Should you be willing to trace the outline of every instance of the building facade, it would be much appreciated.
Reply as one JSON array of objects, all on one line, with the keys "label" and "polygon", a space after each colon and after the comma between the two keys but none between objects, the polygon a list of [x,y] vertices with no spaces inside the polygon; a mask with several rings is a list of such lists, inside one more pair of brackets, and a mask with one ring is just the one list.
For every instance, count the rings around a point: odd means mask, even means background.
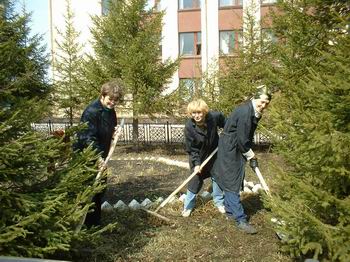
[{"label": "building facade", "polygon": [[[244,24],[247,19],[247,13],[254,16],[257,23],[269,12],[269,8],[273,7],[276,0],[148,0],[147,8],[155,7],[156,9],[165,11],[163,22],[162,39],[162,60],[170,58],[175,60],[180,57],[180,65],[178,70],[174,75],[171,83],[166,91],[171,92],[176,89],[181,84],[192,91],[198,81],[204,74],[209,75],[219,69],[220,61],[223,56],[234,55],[239,45],[244,44],[242,36],[244,33],[245,28]],[[84,43],[84,51],[91,54],[93,51],[88,41],[91,37],[89,26],[92,25],[91,15],[104,15],[107,11],[107,0],[71,0],[72,9],[75,14],[76,23],[75,21],[76,30],[81,32],[81,42]],[[64,24],[64,15],[66,8],[66,1],[49,0],[52,56],[54,56],[56,47],[55,40],[57,37],[56,28],[63,30]]]}]

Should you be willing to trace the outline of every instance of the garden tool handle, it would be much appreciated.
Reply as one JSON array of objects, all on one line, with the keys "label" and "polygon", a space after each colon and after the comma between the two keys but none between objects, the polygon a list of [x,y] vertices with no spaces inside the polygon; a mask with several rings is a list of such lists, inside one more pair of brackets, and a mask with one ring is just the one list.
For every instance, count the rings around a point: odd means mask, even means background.
[{"label": "garden tool handle", "polygon": [[105,160],[104,160],[102,165],[96,177],[96,180],[99,179],[103,172],[105,168],[106,167],[109,160],[113,154],[121,132],[123,130],[124,124],[124,119],[122,119],[120,124],[115,131],[113,137],[113,141],[112,139],[110,147],[109,152]]},{"label": "garden tool handle", "polygon": [[[198,171],[194,171],[184,182],[169,195],[158,207],[155,211],[155,212],[159,211],[159,209],[163,207],[170,201],[172,197],[180,191],[193,177],[198,174]],[[203,162],[200,166],[200,170],[206,165],[215,154],[218,150],[218,148],[216,148]]]}]

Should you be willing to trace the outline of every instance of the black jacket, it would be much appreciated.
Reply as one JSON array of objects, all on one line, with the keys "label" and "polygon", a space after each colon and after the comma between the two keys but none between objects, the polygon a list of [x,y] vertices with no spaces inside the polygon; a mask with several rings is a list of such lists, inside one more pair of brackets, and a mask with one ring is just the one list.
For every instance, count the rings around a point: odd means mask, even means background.
[{"label": "black jacket", "polygon": [[74,149],[82,150],[83,149],[92,143],[93,148],[99,153],[100,153],[103,158],[107,157],[115,127],[117,123],[116,113],[114,109],[107,109],[103,107],[99,99],[97,99],[90,104],[84,111],[81,118],[81,123],[87,123],[87,129],[81,130],[78,134],[78,138],[77,142],[74,146]]},{"label": "black jacket", "polygon": [[239,191],[243,182],[245,171],[245,166],[246,158],[242,155],[251,149],[255,130],[256,130],[260,118],[256,118],[255,115],[252,100],[235,109],[228,118],[224,128],[223,132],[220,136],[217,157],[213,167],[212,173],[217,182],[223,190],[239,193]]},{"label": "black jacket", "polygon": [[225,116],[219,112],[209,111],[206,117],[205,122],[206,128],[202,129],[198,127],[193,119],[188,119],[185,125],[185,139],[186,151],[189,155],[189,162],[191,170],[193,170],[194,166],[199,165],[207,158],[218,145],[219,136],[218,135],[218,128],[223,128],[225,124]]}]

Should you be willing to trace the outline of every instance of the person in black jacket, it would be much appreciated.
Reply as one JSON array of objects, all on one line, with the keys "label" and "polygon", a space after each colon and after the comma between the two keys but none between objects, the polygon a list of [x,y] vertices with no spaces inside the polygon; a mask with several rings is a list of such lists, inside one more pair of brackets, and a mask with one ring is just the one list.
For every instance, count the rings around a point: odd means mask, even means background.
[{"label": "person in black jacket", "polygon": [[[206,164],[202,170],[200,170],[200,165],[216,148],[218,144],[218,128],[223,127],[225,123],[225,118],[223,114],[219,112],[210,111],[206,103],[201,98],[188,103],[187,112],[190,118],[186,122],[184,131],[186,150],[189,156],[189,162],[191,173],[198,170],[198,174],[191,179],[188,185],[188,189],[184,203],[184,209],[182,212],[182,217],[189,217],[195,205],[195,199],[203,184],[203,180],[211,176],[211,169],[216,155],[214,155],[210,161]],[[212,177],[213,193],[213,199],[216,206],[221,213],[225,213],[224,204],[223,206],[224,198],[222,191],[213,178]]]},{"label": "person in black jacket", "polygon": [[[102,85],[99,98],[95,100],[87,106],[82,115],[80,122],[87,124],[87,128],[80,131],[77,135],[77,141],[74,145],[74,149],[80,151],[82,150],[91,144],[92,146],[100,156],[99,162],[102,166],[105,157],[107,157],[112,139],[117,123],[116,113],[114,108],[117,102],[122,101],[123,92],[121,82],[115,79],[108,82]],[[100,225],[101,213],[101,203],[103,192],[97,194],[93,197],[93,201],[95,204],[94,211],[88,213],[85,222],[86,226],[96,225]]]},{"label": "person in black jacket", "polygon": [[220,187],[224,190],[225,198],[224,202],[227,216],[235,220],[238,228],[250,234],[257,233],[256,229],[247,222],[247,218],[242,206],[239,193],[242,186],[245,174],[245,164],[248,159],[250,162],[250,166],[254,169],[258,164],[255,154],[252,149],[252,143],[255,131],[262,114],[269,104],[271,98],[271,94],[265,85],[258,87],[253,99],[237,107],[228,118],[223,131],[220,136],[218,150],[218,155],[213,168],[213,175]]}]

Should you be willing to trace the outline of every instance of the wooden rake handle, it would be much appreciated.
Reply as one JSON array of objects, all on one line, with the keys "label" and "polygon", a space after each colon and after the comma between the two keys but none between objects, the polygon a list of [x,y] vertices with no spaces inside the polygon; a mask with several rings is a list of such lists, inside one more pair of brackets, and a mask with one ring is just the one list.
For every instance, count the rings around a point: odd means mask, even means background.
[{"label": "wooden rake handle", "polygon": [[[185,181],[168,196],[157,208],[154,212],[157,212],[169,202],[172,198],[175,195],[192,179],[196,174],[197,176],[198,171],[194,171]],[[215,154],[218,150],[218,148],[216,148],[203,162],[200,166],[200,170],[206,165]]]},{"label": "wooden rake handle", "polygon": [[115,131],[113,137],[113,139],[110,146],[109,152],[100,169],[96,177],[96,180],[99,179],[106,167],[108,162],[112,156],[114,152],[116,145],[118,141],[118,139],[123,129],[124,123],[124,119],[122,119],[120,124]]}]

